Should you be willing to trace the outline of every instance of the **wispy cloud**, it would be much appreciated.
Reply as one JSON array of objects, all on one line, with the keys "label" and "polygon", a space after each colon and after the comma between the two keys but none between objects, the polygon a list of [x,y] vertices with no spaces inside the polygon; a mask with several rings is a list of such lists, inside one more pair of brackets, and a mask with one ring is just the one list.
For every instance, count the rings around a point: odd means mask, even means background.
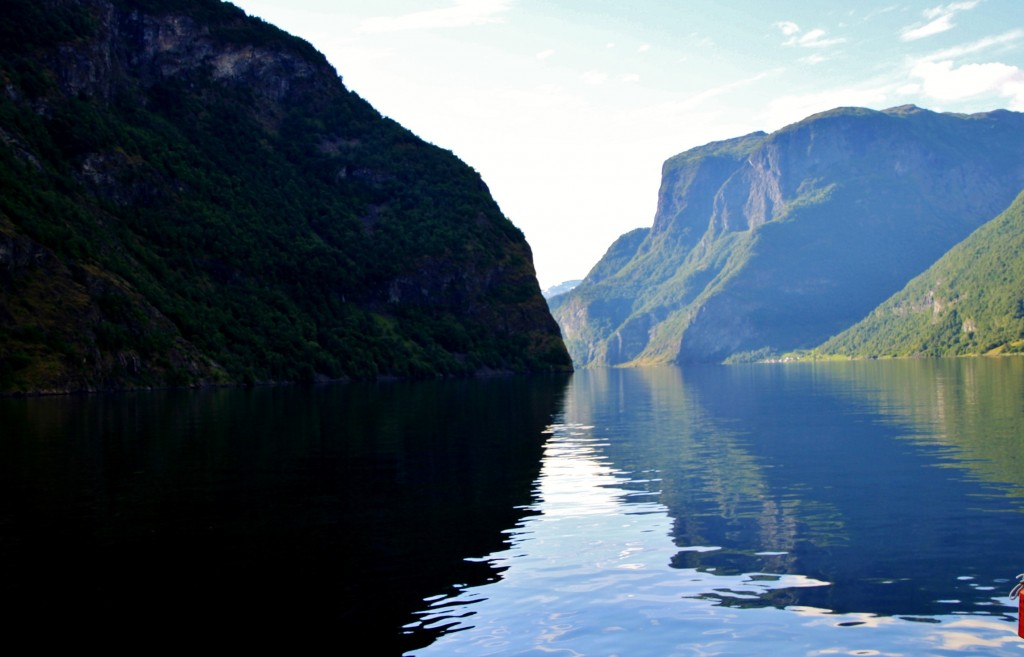
[{"label": "wispy cloud", "polygon": [[536,59],[541,60],[545,60],[557,53],[554,49],[547,49],[539,52],[535,55]]},{"label": "wispy cloud", "polygon": [[936,19],[926,24],[912,27],[905,28],[901,33],[900,39],[907,42],[924,38],[950,30],[953,26],[951,14],[947,14]]},{"label": "wispy cloud", "polygon": [[998,46],[1006,45],[1024,38],[1024,29],[1014,29],[998,35],[989,36],[970,43],[934,52],[922,58],[921,61],[934,61],[949,60],[980,52]]},{"label": "wispy cloud", "polygon": [[690,110],[702,104],[711,99],[750,85],[769,77],[780,74],[784,69],[779,68],[761,72],[753,76],[714,87],[694,95],[675,105],[676,109],[681,110]]},{"label": "wispy cloud", "polygon": [[800,62],[812,65],[818,64],[822,62],[827,60],[828,58],[820,53],[816,52],[804,57],[800,58]]},{"label": "wispy cloud", "polygon": [[956,2],[939,6],[925,10],[922,15],[929,19],[933,19],[960,11],[964,11],[972,9],[978,5],[981,0],[966,0],[968,1]]},{"label": "wispy cloud", "polygon": [[510,9],[511,0],[455,0],[454,4],[450,6],[414,12],[398,16],[385,16],[369,18],[361,23],[360,30],[364,32],[389,32],[411,30],[422,30],[465,27],[502,22],[501,15]]},{"label": "wispy cloud", "polygon": [[826,31],[820,28],[812,29],[808,31],[803,31],[796,23],[789,21],[780,21],[775,24],[787,39],[782,45],[809,48],[822,48],[845,42],[845,38],[833,37],[828,37]]},{"label": "wispy cloud", "polygon": [[950,30],[955,26],[953,19],[959,12],[971,10],[978,5],[980,0],[970,0],[962,2],[956,2],[931,8],[924,11],[923,15],[927,22],[922,24],[916,24],[903,29],[900,38],[904,41],[911,41],[924,38]]},{"label": "wispy cloud", "polygon": [[608,73],[592,70],[582,74],[581,78],[586,84],[593,85],[599,85],[604,84],[608,78]]}]

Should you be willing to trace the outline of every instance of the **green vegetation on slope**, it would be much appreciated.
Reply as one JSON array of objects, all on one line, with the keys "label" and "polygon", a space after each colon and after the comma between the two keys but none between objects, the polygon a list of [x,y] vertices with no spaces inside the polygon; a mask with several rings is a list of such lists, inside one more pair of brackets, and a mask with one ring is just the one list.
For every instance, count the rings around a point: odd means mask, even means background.
[{"label": "green vegetation on slope", "polygon": [[861,108],[839,108],[813,116],[768,135],[760,133],[698,147],[669,159],[663,168],[657,215],[650,230],[622,236],[631,249],[612,248],[580,285],[551,305],[576,365],[632,366],[671,362],[731,362],[772,358],[791,351],[811,349],[858,321],[987,220],[1007,206],[1024,185],[1024,114],[1001,110],[973,115],[942,114],[907,106],[878,111]]},{"label": "green vegetation on slope", "polygon": [[305,43],[218,0],[46,2],[15,1],[0,20],[0,35],[21,35],[19,39],[0,38],[0,79],[7,90],[0,101],[0,391],[65,390],[210,382],[463,375],[484,370],[566,370],[571,364],[535,279],[529,247],[520,232],[502,215],[477,173],[446,151],[427,144],[346,90],[322,56]]},{"label": "green vegetation on slope", "polygon": [[1024,352],[1024,193],[1007,210],[978,229],[900,291],[888,299],[867,317],[849,329],[833,337],[812,353],[816,355],[863,357],[951,356]]}]

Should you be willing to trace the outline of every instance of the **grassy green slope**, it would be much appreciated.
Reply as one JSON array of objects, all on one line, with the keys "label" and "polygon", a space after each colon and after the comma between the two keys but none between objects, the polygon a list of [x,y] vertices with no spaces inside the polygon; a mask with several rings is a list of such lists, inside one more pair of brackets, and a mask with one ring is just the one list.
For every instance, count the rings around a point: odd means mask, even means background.
[{"label": "grassy green slope", "polygon": [[829,356],[842,355],[856,357],[950,356],[1024,352],[1024,193],[1007,210],[978,229],[905,287],[857,324],[827,341],[814,353]]}]

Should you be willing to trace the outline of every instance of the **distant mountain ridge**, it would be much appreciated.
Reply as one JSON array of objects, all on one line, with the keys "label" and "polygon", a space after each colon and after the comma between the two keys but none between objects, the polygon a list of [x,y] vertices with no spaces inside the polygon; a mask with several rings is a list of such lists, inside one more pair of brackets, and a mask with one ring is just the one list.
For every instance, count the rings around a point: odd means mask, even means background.
[{"label": "distant mountain ridge", "polygon": [[573,279],[547,288],[542,291],[543,296],[547,299],[566,293],[576,287],[583,279]]},{"label": "distant mountain ridge", "polygon": [[940,114],[909,105],[882,111],[842,107],[813,116],[771,134],[757,133],[695,148],[669,159],[664,165],[657,213],[650,229],[638,229],[621,237],[575,290],[554,300],[553,311],[576,365],[637,365],[674,362],[720,362],[768,358],[793,350],[814,348],[859,321],[977,228],[1007,208],[1024,186],[1024,114],[1002,110],[972,115]]},{"label": "distant mountain ridge", "polygon": [[219,383],[433,377],[493,372],[571,371],[571,362],[543,297],[525,237],[501,212],[477,173],[449,152],[426,143],[346,89],[334,68],[310,45],[220,0],[7,0],[0,19],[0,392],[55,392]]}]

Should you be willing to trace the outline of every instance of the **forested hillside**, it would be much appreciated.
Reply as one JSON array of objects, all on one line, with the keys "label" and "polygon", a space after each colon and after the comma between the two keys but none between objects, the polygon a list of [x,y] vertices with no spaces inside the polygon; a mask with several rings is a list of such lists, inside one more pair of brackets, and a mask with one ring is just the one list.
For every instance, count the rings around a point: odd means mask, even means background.
[{"label": "forested hillside", "polygon": [[527,372],[571,369],[571,363],[536,281],[529,244],[498,208],[478,174],[448,151],[426,143],[346,89],[339,75],[311,45],[218,0],[6,0],[0,20],[0,392],[62,391],[212,383],[464,375],[495,370]]},{"label": "forested hillside", "polygon": [[859,323],[827,341],[813,354],[861,357],[951,356],[1024,352],[1024,193],[1006,211],[977,230],[899,292],[886,301]]}]

